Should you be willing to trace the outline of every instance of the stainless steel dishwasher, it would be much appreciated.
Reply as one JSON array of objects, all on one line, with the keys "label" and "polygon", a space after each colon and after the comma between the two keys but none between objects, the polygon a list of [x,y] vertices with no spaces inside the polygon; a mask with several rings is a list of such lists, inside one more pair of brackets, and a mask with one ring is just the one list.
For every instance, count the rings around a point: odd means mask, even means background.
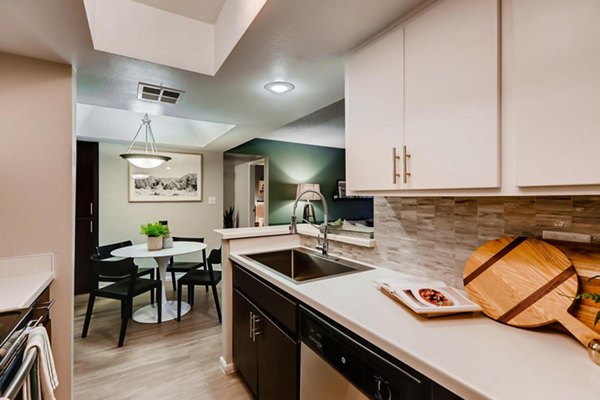
[{"label": "stainless steel dishwasher", "polygon": [[429,399],[431,394],[431,381],[409,367],[383,353],[378,349],[361,342],[342,327],[304,306],[300,306],[300,337],[301,341],[300,382],[300,400],[360,400],[369,399],[382,400],[405,399]]}]

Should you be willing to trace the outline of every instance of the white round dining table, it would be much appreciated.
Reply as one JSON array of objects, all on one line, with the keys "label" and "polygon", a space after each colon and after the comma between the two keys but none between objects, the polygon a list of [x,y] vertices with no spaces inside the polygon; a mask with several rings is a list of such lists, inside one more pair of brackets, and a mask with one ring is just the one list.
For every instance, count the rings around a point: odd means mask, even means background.
[{"label": "white round dining table", "polygon": [[[174,256],[202,251],[208,246],[204,243],[179,241],[173,243],[173,247],[159,250],[148,251],[147,244],[140,244],[119,248],[112,251],[111,255],[116,257],[131,258],[154,258],[158,266],[159,277],[162,283],[161,290],[162,322],[176,319],[177,315],[177,305],[176,301],[168,301],[166,297],[165,283],[166,271],[170,258]],[[157,305],[151,304],[138,309],[133,316],[133,320],[142,323],[158,323]],[[190,305],[182,301],[181,312],[181,316],[190,311]]]}]

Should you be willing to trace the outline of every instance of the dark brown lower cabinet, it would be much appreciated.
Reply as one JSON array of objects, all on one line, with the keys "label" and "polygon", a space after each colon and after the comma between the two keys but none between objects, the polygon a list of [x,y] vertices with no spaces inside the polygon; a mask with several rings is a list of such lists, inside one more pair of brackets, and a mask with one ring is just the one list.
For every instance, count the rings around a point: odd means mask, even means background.
[{"label": "dark brown lower cabinet", "polygon": [[256,308],[241,294],[235,289],[233,296],[233,356],[238,372],[242,375],[248,386],[254,395],[258,397],[258,362],[257,347],[252,335],[252,318],[253,312],[256,312]]},{"label": "dark brown lower cabinet", "polygon": [[[306,307],[298,300],[243,268],[234,264],[233,271],[233,360],[238,371],[254,395],[259,400],[299,400],[300,338],[303,327],[298,327],[298,308]],[[428,400],[459,400],[459,397],[371,344],[329,319],[331,325],[358,344],[354,351],[372,353],[399,371],[410,371],[411,380],[418,379],[420,388],[414,392],[409,391],[414,385],[402,385],[402,393],[411,399]],[[392,376],[396,384],[407,378],[406,372],[399,372]],[[365,366],[359,377],[363,380],[368,376],[369,369]],[[381,399],[380,395],[372,394],[368,398]],[[380,368],[382,364],[376,364],[381,372],[389,367]]]},{"label": "dark brown lower cabinet", "polygon": [[250,300],[235,288],[233,299],[233,356],[236,366],[253,393],[259,400],[293,400],[298,398],[299,354],[299,341],[285,333],[276,323],[269,318],[254,305]]}]

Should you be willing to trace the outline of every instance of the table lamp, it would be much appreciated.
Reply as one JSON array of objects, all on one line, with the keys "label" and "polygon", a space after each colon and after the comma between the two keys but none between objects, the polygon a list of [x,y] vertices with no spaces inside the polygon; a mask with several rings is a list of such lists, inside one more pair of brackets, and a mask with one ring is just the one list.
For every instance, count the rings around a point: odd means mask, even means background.
[{"label": "table lamp", "polygon": [[[303,211],[303,220],[310,221],[310,217],[312,216],[312,220],[315,225],[316,223],[316,217],[314,207],[310,202],[310,200],[320,200],[320,198],[317,194],[313,193],[306,193],[299,199],[306,201]],[[320,184],[316,183],[301,183],[297,185],[297,189],[296,198],[303,192],[306,190],[312,190],[316,191],[320,193]]]}]

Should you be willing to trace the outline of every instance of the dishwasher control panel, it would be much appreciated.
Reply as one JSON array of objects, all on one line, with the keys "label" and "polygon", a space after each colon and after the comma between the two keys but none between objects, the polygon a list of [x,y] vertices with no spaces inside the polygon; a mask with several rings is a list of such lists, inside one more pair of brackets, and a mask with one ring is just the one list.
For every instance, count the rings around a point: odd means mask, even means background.
[{"label": "dishwasher control panel", "polygon": [[411,368],[385,354],[378,349],[369,347],[355,338],[342,327],[301,305],[300,310],[300,339],[304,343],[368,397],[375,400],[418,399],[430,399],[431,394],[430,385],[431,381]]}]

